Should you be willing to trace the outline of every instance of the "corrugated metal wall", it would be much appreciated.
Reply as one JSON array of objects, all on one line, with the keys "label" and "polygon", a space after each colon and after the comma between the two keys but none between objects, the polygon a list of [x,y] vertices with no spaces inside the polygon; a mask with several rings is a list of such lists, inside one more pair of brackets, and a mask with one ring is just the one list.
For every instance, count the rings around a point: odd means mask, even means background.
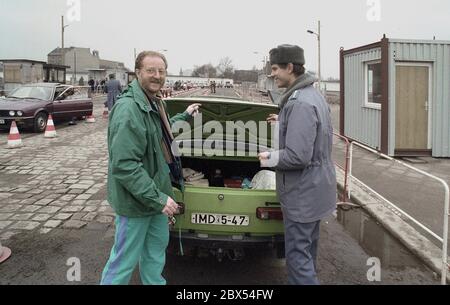
[{"label": "corrugated metal wall", "polygon": [[22,82],[26,84],[31,83],[36,83],[43,82],[43,64],[39,64],[37,63],[33,64],[29,63],[23,63],[22,65],[21,63],[22,69]]},{"label": "corrugated metal wall", "polygon": [[432,153],[434,157],[450,157],[450,42],[428,41],[413,41],[389,39],[389,56],[390,60],[389,65],[389,78],[390,82],[389,89],[390,94],[389,98],[390,102],[389,110],[389,154],[393,154],[395,147],[395,65],[396,61],[412,61],[433,62],[433,71],[432,80],[433,84],[432,91],[433,102],[432,109]]},{"label": "corrugated metal wall", "polygon": [[351,138],[374,148],[380,148],[381,142],[381,110],[364,107],[365,91],[365,70],[364,63],[370,61],[381,60],[381,48],[375,48],[370,50],[346,55],[344,56],[345,78],[345,122],[344,126],[345,130],[345,135]]}]

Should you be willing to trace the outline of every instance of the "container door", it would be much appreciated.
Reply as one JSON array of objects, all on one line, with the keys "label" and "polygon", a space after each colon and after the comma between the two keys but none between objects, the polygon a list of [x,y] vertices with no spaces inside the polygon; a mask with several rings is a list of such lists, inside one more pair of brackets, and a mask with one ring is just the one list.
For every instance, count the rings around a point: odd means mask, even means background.
[{"label": "container door", "polygon": [[431,104],[430,83],[430,75],[431,65],[402,64],[396,66],[396,155],[425,155],[429,154],[431,148],[431,144],[429,140],[429,117]]}]

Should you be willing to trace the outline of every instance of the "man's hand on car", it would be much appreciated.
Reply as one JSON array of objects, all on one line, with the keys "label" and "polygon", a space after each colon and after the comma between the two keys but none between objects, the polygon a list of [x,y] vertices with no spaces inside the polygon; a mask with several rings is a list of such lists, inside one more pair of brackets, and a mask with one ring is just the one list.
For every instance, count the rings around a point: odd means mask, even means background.
[{"label": "man's hand on car", "polygon": [[168,197],[166,204],[162,211],[162,213],[170,217],[174,216],[173,215],[178,213],[179,206],[178,205],[171,197]]},{"label": "man's hand on car", "polygon": [[258,154],[258,157],[260,161],[265,160],[271,159],[270,158],[270,152],[262,152]]},{"label": "man's hand on car", "polygon": [[186,113],[187,112],[193,117],[194,117],[199,113],[199,109],[201,106],[201,104],[197,103],[191,105],[186,109]]}]

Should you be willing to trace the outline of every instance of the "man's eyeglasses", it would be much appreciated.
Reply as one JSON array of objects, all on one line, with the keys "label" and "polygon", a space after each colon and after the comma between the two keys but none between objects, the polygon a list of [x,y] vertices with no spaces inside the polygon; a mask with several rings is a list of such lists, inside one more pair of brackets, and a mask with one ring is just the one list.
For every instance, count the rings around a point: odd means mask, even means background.
[{"label": "man's eyeglasses", "polygon": [[160,70],[153,68],[152,68],[144,70],[147,71],[145,72],[151,75],[156,75],[158,71],[159,76],[160,75],[165,76],[167,73],[167,71],[165,70],[160,69]]}]

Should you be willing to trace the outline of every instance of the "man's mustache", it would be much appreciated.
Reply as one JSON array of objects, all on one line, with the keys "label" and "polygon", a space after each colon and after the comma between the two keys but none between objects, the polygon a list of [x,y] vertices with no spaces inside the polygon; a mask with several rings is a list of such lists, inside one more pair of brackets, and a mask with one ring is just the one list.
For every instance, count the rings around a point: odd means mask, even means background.
[{"label": "man's mustache", "polygon": [[150,79],[149,81],[150,83],[154,83],[161,84],[162,86],[163,82],[162,80],[154,79]]}]

